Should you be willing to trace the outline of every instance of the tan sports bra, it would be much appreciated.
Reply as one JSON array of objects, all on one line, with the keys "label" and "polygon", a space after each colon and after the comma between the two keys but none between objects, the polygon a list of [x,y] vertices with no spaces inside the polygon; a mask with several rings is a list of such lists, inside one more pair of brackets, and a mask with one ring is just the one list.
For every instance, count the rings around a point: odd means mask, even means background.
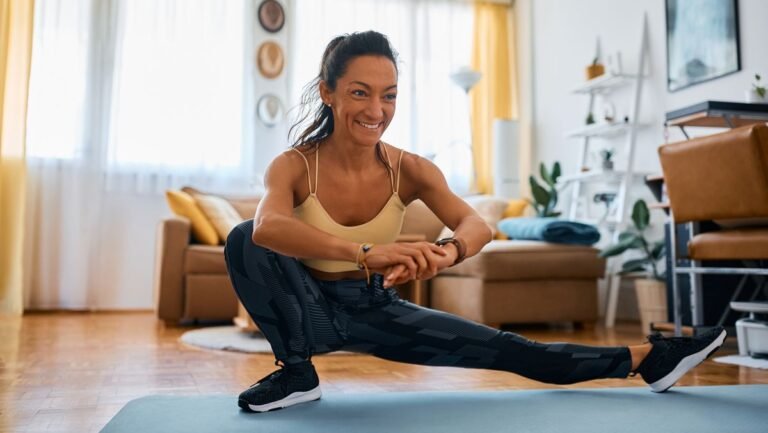
[{"label": "tan sports bra", "polygon": [[[402,149],[398,161],[397,179],[393,179],[390,160],[385,146],[381,146],[384,150],[390,168],[389,175],[392,188],[392,195],[377,215],[369,221],[359,225],[351,226],[342,225],[333,220],[318,199],[317,192],[319,165],[319,147],[315,149],[315,185],[313,190],[311,180],[309,164],[305,156],[297,149],[293,149],[301,155],[306,165],[310,193],[306,200],[293,210],[294,216],[302,221],[336,237],[359,243],[368,242],[376,244],[394,243],[401,230],[405,211],[405,207],[398,194],[400,174],[400,169],[403,153]],[[320,259],[301,259],[302,263],[311,268],[326,272],[342,272],[359,270],[354,262],[328,260]]]}]

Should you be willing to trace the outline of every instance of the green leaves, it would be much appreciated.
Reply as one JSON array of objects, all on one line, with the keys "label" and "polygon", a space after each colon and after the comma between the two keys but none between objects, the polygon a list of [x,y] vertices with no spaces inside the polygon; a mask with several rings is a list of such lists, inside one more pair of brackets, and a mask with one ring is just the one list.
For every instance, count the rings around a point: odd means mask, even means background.
[{"label": "green leaves", "polygon": [[650,215],[649,210],[644,200],[641,199],[636,201],[633,206],[632,217],[633,222],[638,231],[642,232],[646,228],[648,227],[650,220]]},{"label": "green leaves", "polygon": [[545,185],[540,184],[534,176],[529,176],[529,182],[534,201],[532,203],[538,217],[558,216],[561,213],[554,211],[558,201],[558,196],[556,188],[557,179],[561,176],[561,168],[559,162],[555,162],[551,172],[547,170],[544,163],[540,163],[539,170],[540,175]]},{"label": "green leaves", "polygon": [[638,258],[626,261],[622,266],[620,274],[624,274],[632,272],[648,272],[658,279],[662,278],[657,269],[656,263],[664,258],[665,254],[665,246],[663,241],[659,241],[655,242],[651,245],[646,239],[644,235],[644,230],[649,226],[650,220],[650,213],[645,201],[641,199],[636,201],[633,206],[632,214],[632,218],[636,231],[630,231],[622,232],[618,237],[618,242],[602,250],[599,254],[600,257],[610,257],[622,254],[626,251],[633,249],[641,250],[642,256]]},{"label": "green leaves", "polygon": [[643,240],[639,235],[631,232],[624,232],[619,235],[619,242],[602,250],[599,254],[599,256],[604,258],[619,255],[630,249],[637,248],[641,248]]}]

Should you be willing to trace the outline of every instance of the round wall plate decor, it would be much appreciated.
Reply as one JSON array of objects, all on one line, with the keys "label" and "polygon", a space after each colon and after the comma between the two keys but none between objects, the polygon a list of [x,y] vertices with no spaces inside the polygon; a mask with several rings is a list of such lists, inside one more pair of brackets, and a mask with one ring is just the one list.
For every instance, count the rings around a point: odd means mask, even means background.
[{"label": "round wall plate decor", "polygon": [[280,99],[275,94],[265,94],[258,100],[256,110],[258,119],[267,126],[270,127],[274,126],[281,122],[284,116],[284,112],[283,105]]},{"label": "round wall plate decor", "polygon": [[275,33],[281,30],[285,22],[285,16],[283,7],[277,0],[265,0],[260,5],[258,9],[258,17],[260,25],[267,31],[271,33]]},{"label": "round wall plate decor", "polygon": [[275,78],[280,75],[284,67],[284,57],[282,49],[275,41],[267,41],[260,45],[257,52],[257,65],[260,72],[265,78]]}]

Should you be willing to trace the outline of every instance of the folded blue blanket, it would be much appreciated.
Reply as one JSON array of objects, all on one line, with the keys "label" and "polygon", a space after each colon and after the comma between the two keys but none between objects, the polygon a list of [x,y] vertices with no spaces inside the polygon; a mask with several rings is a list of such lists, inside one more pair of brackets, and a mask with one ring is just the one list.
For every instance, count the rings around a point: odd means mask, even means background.
[{"label": "folded blue blanket", "polygon": [[533,218],[508,218],[499,222],[497,226],[500,231],[507,235],[510,239],[533,240],[539,240],[556,243],[587,245],[592,245],[598,242],[600,238],[600,232],[593,226],[576,222],[547,217],[545,218],[531,217]]}]

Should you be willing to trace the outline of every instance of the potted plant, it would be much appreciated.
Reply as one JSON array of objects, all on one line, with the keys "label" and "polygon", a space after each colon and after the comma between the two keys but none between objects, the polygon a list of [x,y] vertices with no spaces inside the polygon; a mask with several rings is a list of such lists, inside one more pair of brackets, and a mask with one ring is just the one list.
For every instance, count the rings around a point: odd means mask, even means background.
[{"label": "potted plant", "polygon": [[761,84],[761,78],[760,74],[755,74],[755,80],[753,84],[752,83],[752,88],[746,91],[746,103],[768,103],[768,99],[766,96],[766,87]]},{"label": "potted plant", "polygon": [[640,199],[634,203],[632,213],[632,220],[634,227],[620,234],[617,243],[602,250],[599,255],[606,258],[620,255],[629,250],[636,250],[641,253],[640,257],[629,260],[623,263],[620,274],[639,273],[642,277],[634,280],[635,289],[637,296],[641,319],[643,332],[647,332],[650,328],[650,322],[667,321],[666,285],[663,276],[658,269],[658,262],[665,258],[664,241],[651,242],[646,238],[645,231],[649,227],[650,215],[648,207],[644,200]]},{"label": "potted plant", "polygon": [[554,209],[558,201],[558,194],[555,186],[561,174],[560,163],[555,161],[551,171],[547,171],[545,164],[542,162],[540,165],[540,174],[542,179],[547,187],[542,186],[533,175],[529,176],[529,181],[533,198],[533,200],[528,200],[535,210],[538,217],[552,217],[559,216],[561,212],[556,212]]},{"label": "potted plant", "polygon": [[601,164],[603,170],[608,171],[613,170],[614,166],[612,158],[614,154],[614,150],[609,148],[605,148],[600,151],[600,155],[602,159]]}]

